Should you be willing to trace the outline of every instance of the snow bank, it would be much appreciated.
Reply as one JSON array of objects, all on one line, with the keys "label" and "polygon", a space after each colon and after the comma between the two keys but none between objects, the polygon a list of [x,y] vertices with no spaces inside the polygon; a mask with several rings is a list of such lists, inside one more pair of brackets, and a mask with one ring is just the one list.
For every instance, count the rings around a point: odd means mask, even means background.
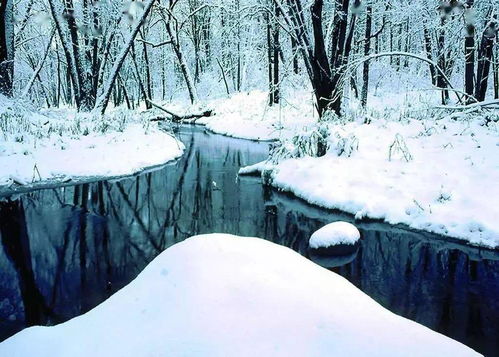
[{"label": "snow bank", "polygon": [[182,155],[184,146],[174,138],[164,133],[154,130],[146,134],[140,125],[133,125],[118,133],[114,132],[101,135],[96,134],[85,136],[80,139],[68,140],[61,144],[54,142],[39,144],[37,148],[24,153],[14,149],[13,153],[6,155],[0,154],[0,184],[7,184],[12,180],[22,183],[32,183],[33,179],[37,181],[66,176],[73,177],[98,176],[115,176],[132,174],[148,167],[165,163]]},{"label": "snow bank", "polygon": [[313,233],[309,241],[309,246],[314,249],[323,248],[327,248],[332,246],[341,244],[354,245],[360,240],[360,232],[355,226],[347,222],[338,221],[328,224]]},{"label": "snow bank", "polygon": [[0,355],[21,357],[98,356],[381,356],[472,356],[477,354],[465,346],[416,323],[398,316],[386,310],[343,278],[312,263],[291,250],[260,239],[242,238],[226,235],[209,235],[191,238],[168,249],[157,258],[129,285],[88,313],[56,327],[35,327],[24,330],[0,345]]},{"label": "snow bank", "polygon": [[0,143],[0,185],[26,184],[58,178],[101,176],[116,176],[132,174],[145,168],[165,163],[182,155],[184,147],[176,138],[148,124],[145,119],[141,123],[140,114],[128,112],[97,119],[67,110],[52,111],[43,115],[29,111],[16,115],[18,104],[2,100],[0,104],[0,110],[3,139]]},{"label": "snow bank", "polygon": [[[499,137],[497,128],[485,127],[478,117],[468,121],[454,121],[450,120],[393,122],[381,119],[368,125],[355,123],[343,125],[330,125],[330,150],[326,156],[319,158],[307,157],[282,161],[274,171],[272,185],[282,190],[289,191],[313,204],[350,213],[361,219],[365,217],[384,220],[392,224],[405,224],[413,228],[458,238],[476,245],[491,247],[499,247],[499,207],[496,199],[499,195]],[[348,152],[349,156],[341,149],[346,139],[355,138],[358,148]]]}]

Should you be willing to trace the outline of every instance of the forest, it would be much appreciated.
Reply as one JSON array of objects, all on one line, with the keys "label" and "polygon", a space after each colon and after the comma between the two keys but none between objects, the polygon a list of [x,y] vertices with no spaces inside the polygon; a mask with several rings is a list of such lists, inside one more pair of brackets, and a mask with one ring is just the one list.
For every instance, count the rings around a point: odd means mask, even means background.
[{"label": "forest", "polygon": [[337,356],[472,355],[499,356],[499,143],[499,0],[0,0],[0,356],[54,357],[61,356]]},{"label": "forest", "polygon": [[3,26],[0,36],[1,49],[0,88],[4,95],[25,98],[45,107],[72,106],[82,112],[99,111],[103,113],[110,100],[114,106],[125,105],[131,110],[142,103],[150,110],[153,102],[188,96],[191,103],[215,96],[256,89],[269,89],[269,105],[280,103],[280,87],[288,85],[296,75],[308,81],[316,97],[316,107],[320,117],[329,110],[340,116],[345,89],[367,106],[371,63],[383,61],[396,71],[405,71],[409,68],[420,77],[429,77],[434,88],[442,98],[442,105],[467,105],[499,97],[496,36],[498,3],[494,1],[345,1],[203,1],[199,0],[173,1],[56,1],[20,0],[3,2],[0,10]]}]

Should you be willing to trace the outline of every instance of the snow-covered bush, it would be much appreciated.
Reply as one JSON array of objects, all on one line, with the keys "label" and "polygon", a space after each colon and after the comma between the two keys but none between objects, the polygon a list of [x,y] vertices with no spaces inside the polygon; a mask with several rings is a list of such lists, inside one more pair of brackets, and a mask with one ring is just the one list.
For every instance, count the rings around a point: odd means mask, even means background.
[{"label": "snow-covered bush", "polygon": [[359,147],[359,140],[355,134],[351,133],[347,135],[343,135],[337,130],[332,136],[331,134],[330,142],[332,148],[338,156],[343,156],[350,157],[354,152],[358,151]]},{"label": "snow-covered bush", "polygon": [[328,137],[329,139],[329,131],[328,124],[324,122],[321,122],[312,127],[311,129],[303,131],[295,135],[290,139],[286,139],[275,144],[271,150],[270,159],[273,163],[277,163],[284,159],[293,158],[300,158],[306,156],[316,157],[324,155],[327,151],[329,147]]}]

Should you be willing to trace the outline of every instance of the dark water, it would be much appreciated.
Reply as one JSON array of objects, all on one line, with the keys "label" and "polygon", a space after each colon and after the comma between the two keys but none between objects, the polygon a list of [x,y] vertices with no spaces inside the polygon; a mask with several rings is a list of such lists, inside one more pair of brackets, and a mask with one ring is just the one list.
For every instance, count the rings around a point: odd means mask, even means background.
[{"label": "dark water", "polygon": [[[258,178],[236,178],[238,167],[266,159],[269,145],[209,134],[196,127],[181,128],[181,136],[187,148],[184,157],[176,163],[156,171],[116,181],[104,181],[36,191],[15,196],[0,203],[0,341],[28,326],[57,324],[91,309],[128,283],[155,257],[166,248],[192,235],[200,233],[221,232],[263,237],[307,255],[307,242],[312,232],[326,223],[340,219],[351,221],[349,216],[318,209],[290,197],[261,187]],[[499,350],[499,253],[462,246],[428,234],[414,232],[378,223],[356,222],[364,237],[358,252],[354,255],[320,262],[348,279],[387,308],[458,340],[487,355],[497,355]]]}]

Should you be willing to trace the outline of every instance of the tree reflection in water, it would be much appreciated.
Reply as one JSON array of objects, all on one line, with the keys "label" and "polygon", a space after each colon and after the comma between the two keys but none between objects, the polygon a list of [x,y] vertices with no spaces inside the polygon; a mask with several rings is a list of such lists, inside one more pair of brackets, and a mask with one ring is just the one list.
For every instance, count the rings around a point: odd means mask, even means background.
[{"label": "tree reflection in water", "polygon": [[[208,134],[198,127],[184,127],[180,132],[187,149],[182,159],[159,170],[129,178],[34,191],[0,202],[0,340],[27,326],[56,324],[88,311],[128,283],[156,256],[170,246],[196,234],[220,232],[262,237],[295,250],[306,256],[308,239],[312,232],[328,222],[340,219],[351,220],[349,216],[314,208],[300,201],[261,187],[258,179],[236,177],[239,167],[263,160],[268,153],[268,145]],[[378,223],[357,223],[364,237],[357,255],[331,265],[332,270],[344,276],[387,308],[461,341],[486,354],[499,350],[499,305],[499,253],[466,247],[432,236]]]}]

